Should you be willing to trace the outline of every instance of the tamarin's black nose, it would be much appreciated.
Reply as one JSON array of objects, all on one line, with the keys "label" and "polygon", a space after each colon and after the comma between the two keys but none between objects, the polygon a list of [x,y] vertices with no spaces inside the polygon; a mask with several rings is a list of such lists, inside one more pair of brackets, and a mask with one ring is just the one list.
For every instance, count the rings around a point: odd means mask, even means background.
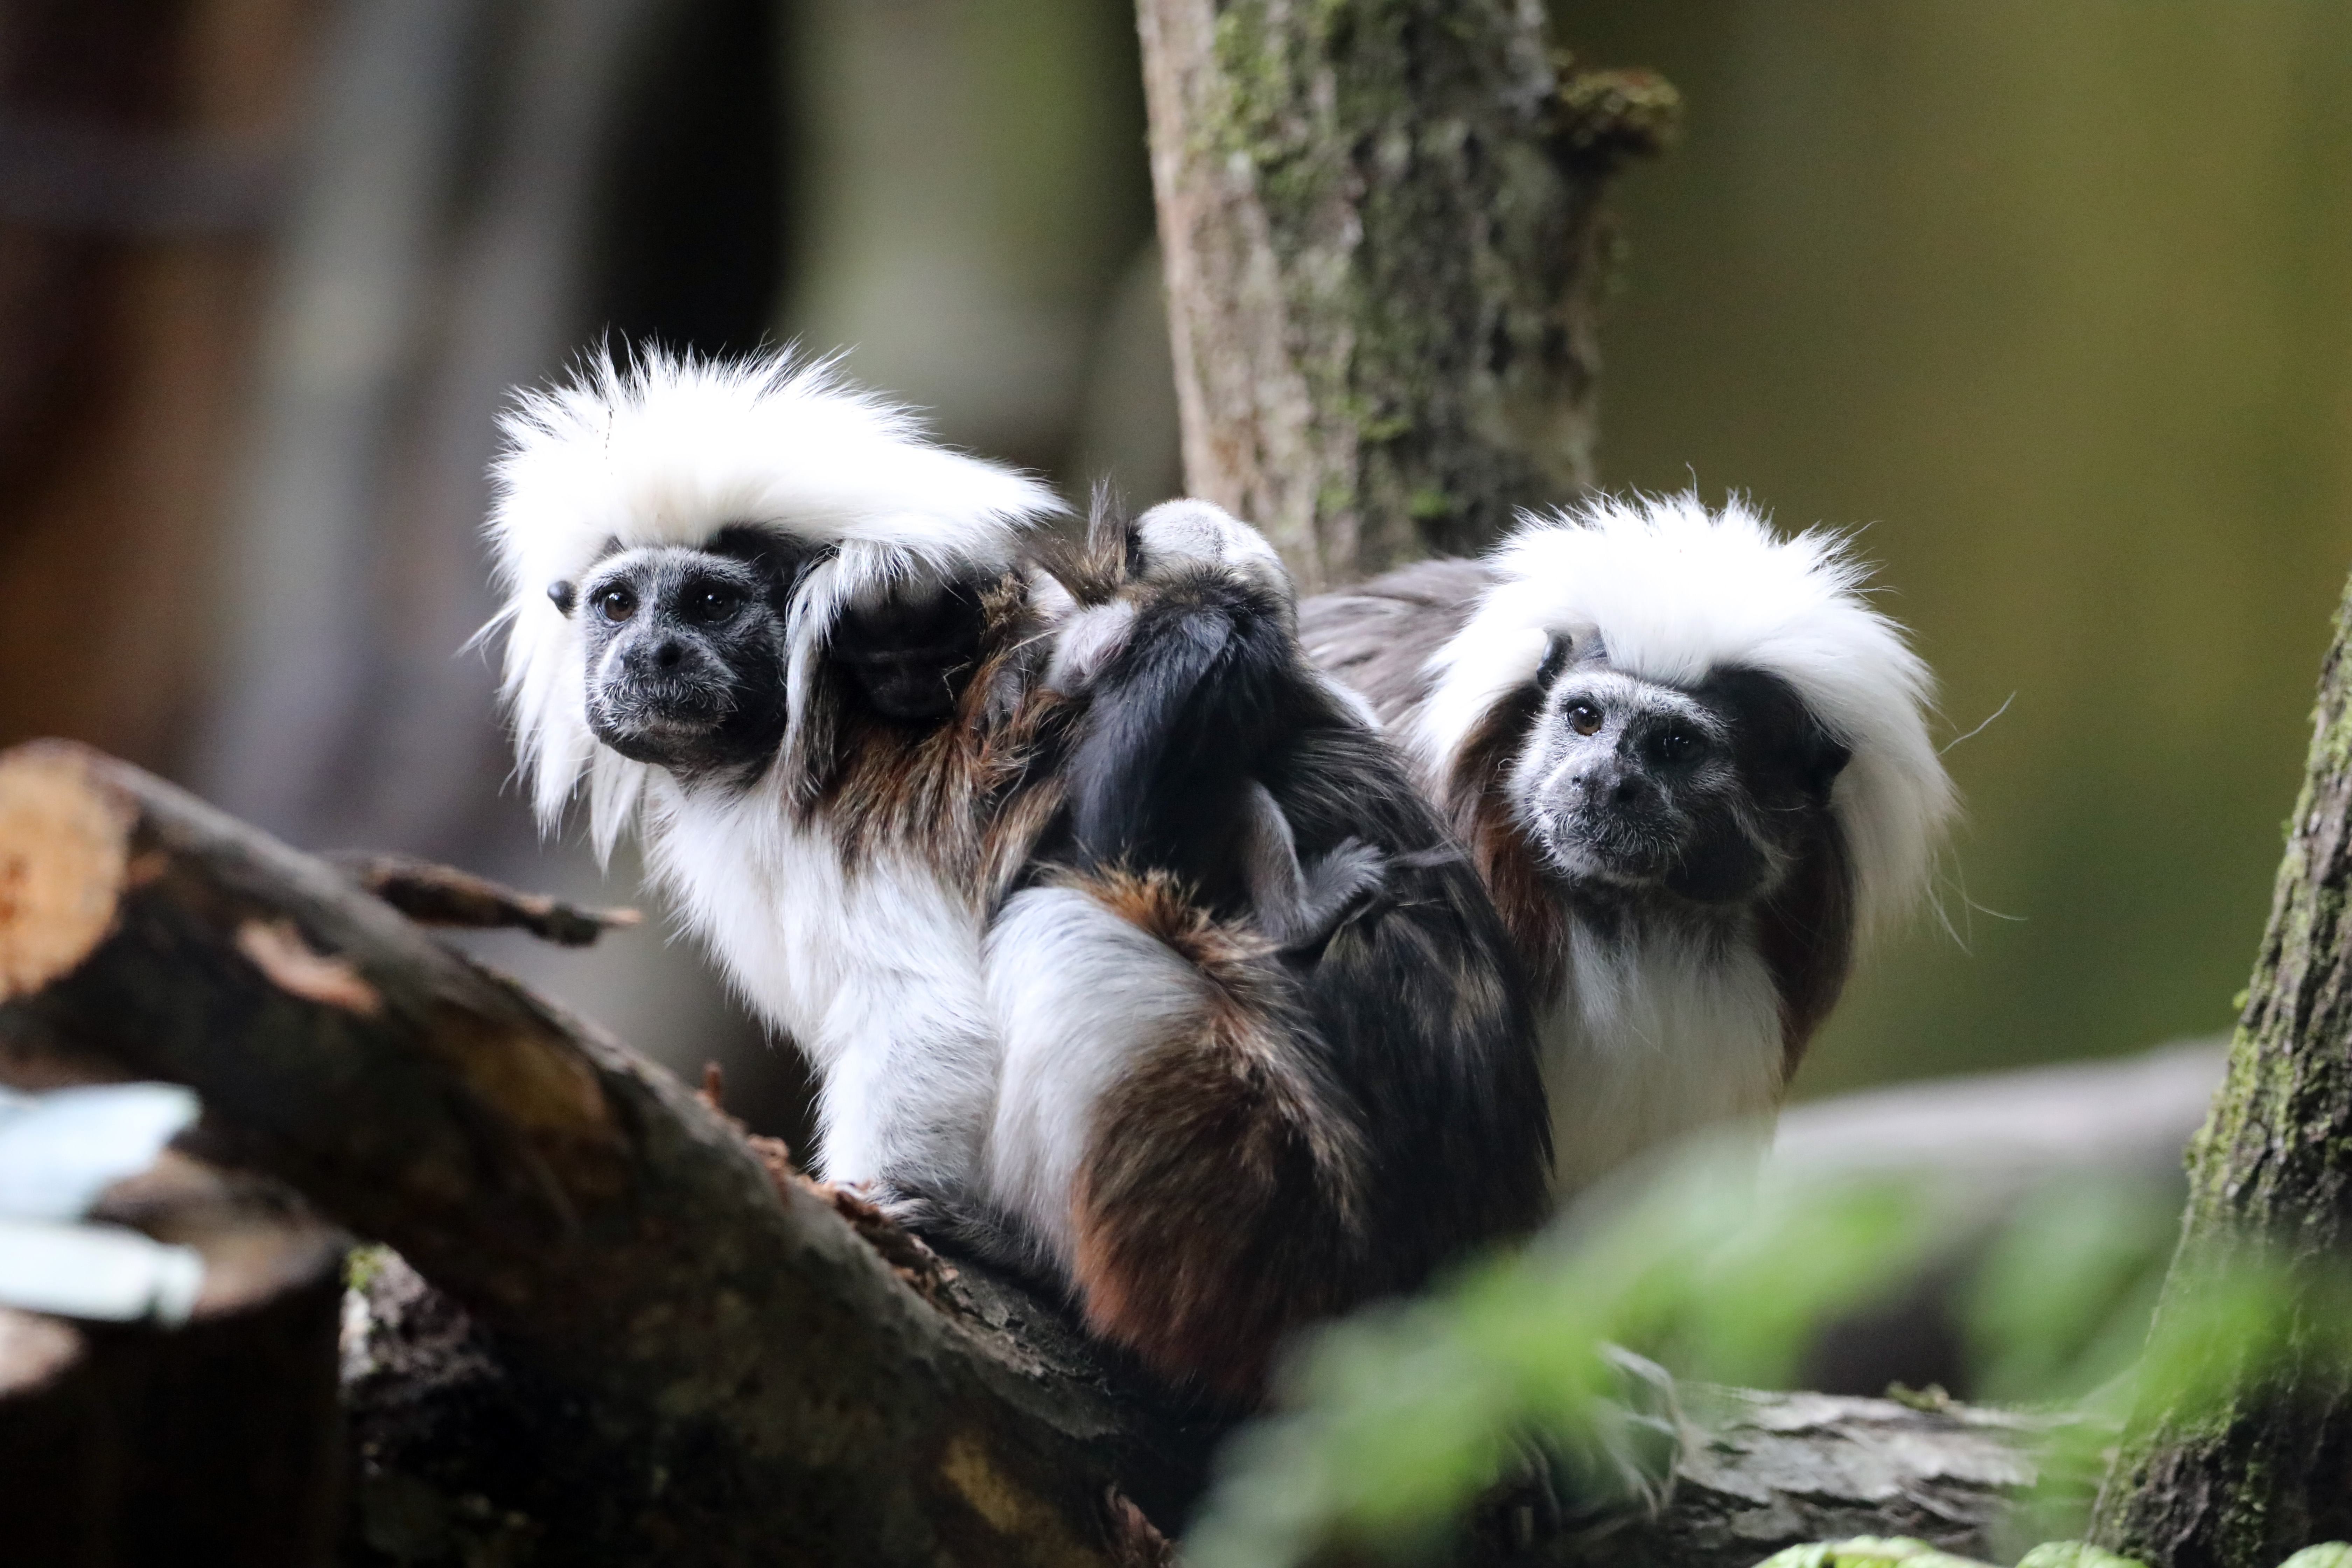
[{"label": "tamarin's black nose", "polygon": [[1578,775],[1575,780],[1576,786],[1590,805],[1622,808],[1643,805],[1648,801],[1652,787],[1649,780],[1637,773],[1631,773],[1612,767],[1599,767]]},{"label": "tamarin's black nose", "polygon": [[681,644],[674,640],[666,640],[656,649],[655,659],[657,668],[666,670],[674,669],[681,663],[685,651]]}]

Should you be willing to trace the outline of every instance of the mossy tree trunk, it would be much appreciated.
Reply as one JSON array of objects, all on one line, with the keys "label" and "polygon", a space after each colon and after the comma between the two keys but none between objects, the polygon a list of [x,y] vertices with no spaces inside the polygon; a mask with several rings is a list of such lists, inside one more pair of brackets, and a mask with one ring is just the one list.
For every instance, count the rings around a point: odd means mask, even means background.
[{"label": "mossy tree trunk", "polygon": [[1517,508],[1565,499],[1591,480],[1597,309],[1610,260],[1600,191],[1616,161],[1660,144],[1678,109],[1672,89],[1647,73],[1577,73],[1546,46],[1539,0],[1139,0],[1159,217],[1166,266],[1188,487],[1264,528],[1310,594],[1433,552],[1471,552],[1493,541]]},{"label": "mossy tree trunk", "polygon": [[2352,1251],[2352,923],[2345,918],[2352,875],[2352,590],[2347,591],[2322,674],[2305,782],[2294,812],[2272,912],[2233,1045],[2229,1075],[2190,1152],[2191,1194],[2181,1243],[2159,1311],[2178,1310],[2203,1278],[2253,1260],[2289,1266],[2299,1279],[2283,1361],[2258,1363],[2255,1346],[2217,1342],[2210,1352],[2233,1364],[2235,1393],[2219,1412],[2156,1407],[2139,1410],[2105,1483],[2094,1528],[2103,1542],[2167,1568],[2269,1568],[2307,1543],[2352,1537],[2352,1368],[2345,1364],[2337,1281]]}]

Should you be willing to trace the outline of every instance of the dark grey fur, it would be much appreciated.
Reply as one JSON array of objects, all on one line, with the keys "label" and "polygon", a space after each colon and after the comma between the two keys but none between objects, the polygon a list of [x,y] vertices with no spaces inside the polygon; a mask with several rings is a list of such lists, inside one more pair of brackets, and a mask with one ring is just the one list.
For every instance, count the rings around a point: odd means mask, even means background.
[{"label": "dark grey fur", "polygon": [[690,775],[751,766],[775,749],[784,728],[785,610],[773,591],[774,575],[765,563],[717,551],[654,546],[612,555],[585,575],[572,610],[582,620],[587,670],[586,715],[596,739],[625,756]]},{"label": "dark grey fur", "polygon": [[1459,632],[1494,576],[1483,563],[1473,560],[1439,559],[1412,564],[1351,589],[1307,599],[1299,605],[1299,636],[1312,662],[1370,701],[1383,728],[1391,729],[1425,699],[1431,687],[1425,668],[1431,658]]},{"label": "dark grey fur", "polygon": [[1573,649],[1559,638],[1537,679],[1544,689],[1507,788],[1519,814],[1559,874],[1580,890],[1590,882],[1622,889],[1655,887],[1693,904],[1720,906],[1745,901],[1778,886],[1795,855],[1811,845],[1828,808],[1830,788],[1850,753],[1823,732],[1784,680],[1749,669],[1723,669],[1686,690],[1616,672],[1597,638]]}]

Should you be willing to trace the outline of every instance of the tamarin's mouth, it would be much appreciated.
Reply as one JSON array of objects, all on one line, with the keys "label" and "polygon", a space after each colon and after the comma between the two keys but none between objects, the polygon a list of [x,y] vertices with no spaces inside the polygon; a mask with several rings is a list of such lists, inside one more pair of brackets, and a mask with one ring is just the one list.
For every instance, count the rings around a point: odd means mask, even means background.
[{"label": "tamarin's mouth", "polygon": [[698,683],[666,682],[639,686],[623,696],[603,695],[589,706],[590,729],[600,742],[634,761],[667,764],[688,759],[708,745],[738,706],[729,692]]},{"label": "tamarin's mouth", "polygon": [[738,706],[734,694],[724,686],[706,681],[655,679],[635,683],[624,691],[602,693],[594,705],[615,723],[650,729],[671,727],[706,727],[725,719]]},{"label": "tamarin's mouth", "polygon": [[1549,811],[1542,813],[1535,837],[1557,868],[1571,879],[1589,878],[1621,885],[1651,883],[1662,880],[1675,865],[1679,846],[1674,835],[1654,826],[1616,818],[1593,819],[1570,812]]}]

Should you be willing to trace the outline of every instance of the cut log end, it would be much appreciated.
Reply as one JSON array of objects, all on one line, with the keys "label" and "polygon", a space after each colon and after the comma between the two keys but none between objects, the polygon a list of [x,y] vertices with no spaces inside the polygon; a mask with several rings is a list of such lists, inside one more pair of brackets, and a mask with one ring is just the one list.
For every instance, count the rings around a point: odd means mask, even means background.
[{"label": "cut log end", "polygon": [[96,755],[68,742],[48,742],[16,748],[0,758],[0,1003],[32,993],[79,965],[112,929],[125,887],[132,873],[129,846],[137,814],[134,803],[104,776]]}]

